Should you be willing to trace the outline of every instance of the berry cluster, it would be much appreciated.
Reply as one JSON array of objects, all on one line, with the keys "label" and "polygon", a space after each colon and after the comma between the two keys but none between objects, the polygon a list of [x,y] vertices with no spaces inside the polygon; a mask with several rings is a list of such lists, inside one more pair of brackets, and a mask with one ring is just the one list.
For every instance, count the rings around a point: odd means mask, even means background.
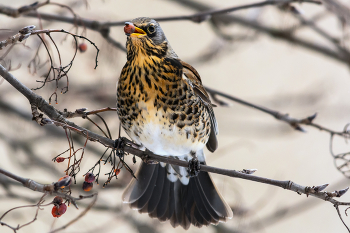
[{"label": "berry cluster", "polygon": [[67,208],[66,204],[64,202],[63,204],[63,199],[61,197],[57,196],[56,196],[53,201],[53,203],[54,205],[52,209],[52,213],[53,217],[57,217],[57,218],[64,214],[66,212]]}]

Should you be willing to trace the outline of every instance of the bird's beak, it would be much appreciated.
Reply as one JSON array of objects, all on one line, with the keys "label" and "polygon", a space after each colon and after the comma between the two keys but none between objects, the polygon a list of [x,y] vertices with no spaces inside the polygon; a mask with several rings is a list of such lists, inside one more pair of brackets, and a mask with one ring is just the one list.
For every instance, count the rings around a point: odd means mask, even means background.
[{"label": "bird's beak", "polygon": [[139,28],[135,26],[134,25],[134,24],[130,22],[126,22],[125,24],[124,31],[126,35],[133,37],[139,37],[147,34],[146,33],[146,32],[140,28]]},{"label": "bird's beak", "polygon": [[135,27],[135,32],[131,34],[140,35],[144,35],[147,33],[145,31],[137,27]]}]

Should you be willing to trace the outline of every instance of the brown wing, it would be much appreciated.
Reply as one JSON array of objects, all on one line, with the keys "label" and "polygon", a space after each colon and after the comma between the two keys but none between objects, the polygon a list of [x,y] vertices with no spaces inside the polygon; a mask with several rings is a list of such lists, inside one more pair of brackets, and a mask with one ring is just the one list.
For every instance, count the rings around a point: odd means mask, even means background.
[{"label": "brown wing", "polygon": [[181,61],[180,61],[183,67],[183,73],[189,80],[190,81],[194,91],[200,98],[205,105],[207,109],[210,116],[211,122],[211,132],[209,138],[209,139],[206,145],[209,151],[213,152],[217,149],[218,145],[217,139],[216,136],[218,133],[218,127],[216,119],[214,114],[213,107],[214,105],[212,104],[208,94],[202,84],[200,76],[196,70],[192,66],[185,62]]}]

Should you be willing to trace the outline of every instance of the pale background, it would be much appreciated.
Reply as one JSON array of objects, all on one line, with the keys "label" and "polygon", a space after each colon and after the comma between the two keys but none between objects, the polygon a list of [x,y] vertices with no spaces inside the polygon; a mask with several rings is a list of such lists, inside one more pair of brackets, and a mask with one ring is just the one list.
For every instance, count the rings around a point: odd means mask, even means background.
[{"label": "pale background", "polygon": [[[211,47],[225,42],[216,36],[208,23],[197,24],[187,21],[160,23],[170,43],[180,58],[192,64],[199,72],[205,85],[254,103],[300,118],[319,113],[315,122],[340,132],[350,120],[350,72],[346,65],[296,46],[261,35],[256,40],[226,43],[224,51],[208,62],[198,62],[199,58]],[[329,150],[329,134],[306,126],[307,133],[301,133],[263,113],[230,101],[230,107],[219,107],[214,109],[220,127],[219,148],[214,154],[206,153],[208,165],[237,170],[257,168],[256,175],[281,180],[291,180],[302,185],[310,186],[330,183],[329,191],[347,187],[350,183],[335,168]],[[292,233],[297,232],[347,232],[331,203],[326,202],[275,187],[248,181],[213,175],[223,195],[231,206],[243,208],[248,214],[235,218],[222,225],[233,231],[239,229],[246,232]],[[72,110],[86,106],[89,110],[115,105],[115,84],[126,59],[125,53],[107,44],[98,33],[87,30],[87,36],[100,48],[99,67],[94,71],[95,50],[90,46],[85,54],[79,53],[70,73],[70,92],[59,96],[58,108]],[[109,189],[100,192],[98,204],[115,207],[119,210],[107,211],[94,210],[63,232],[139,232],[133,220],[152,224],[160,232],[185,232],[182,228],[173,229],[168,222],[160,224],[155,220],[131,210],[121,202],[121,190]],[[103,21],[129,20],[141,16],[154,17],[191,14],[195,12],[173,1],[89,1],[90,8],[86,9],[83,5],[74,9],[81,17]],[[0,166],[25,177],[31,178],[43,183],[52,183],[60,177],[30,166],[30,161],[23,152],[14,152],[3,137],[0,141]],[[26,139],[47,133],[34,122],[26,122],[18,117],[7,117],[5,112],[0,112],[1,133],[10,138]],[[46,207],[39,214],[38,221],[18,232],[48,232],[52,224],[57,227],[62,225],[79,214],[83,207],[78,211],[71,206],[65,215],[55,221],[51,215],[51,207]],[[51,158],[68,148],[66,142],[52,140],[34,148],[37,155],[63,172],[65,165],[52,164]],[[26,99],[17,92],[5,81],[0,86],[0,99],[29,114],[31,109]],[[296,22],[273,7],[264,7],[263,18],[280,27],[291,26]],[[37,87],[36,78],[29,75],[26,66],[37,45],[30,50],[23,49],[28,56],[22,59],[22,68],[11,73],[29,87]],[[14,19],[0,15],[0,27],[14,29],[33,24],[39,26],[37,19],[23,17]],[[5,219],[12,224],[23,223],[32,219],[35,209],[16,211]],[[0,185],[0,214],[11,208],[29,202],[4,197],[4,190]],[[297,210],[286,213],[286,217],[274,223],[263,219],[281,208],[298,207]],[[87,101],[74,91],[85,86],[90,88],[89,95],[103,95],[103,103]],[[234,6],[255,1],[213,1],[203,1],[216,8]],[[340,26],[335,18],[325,18],[323,27],[337,34]],[[68,63],[72,53],[70,43],[73,39],[69,38],[62,45],[64,64]],[[126,39],[122,27],[114,27],[110,34],[123,45]],[[114,138],[118,135],[116,113],[107,113]],[[69,30],[72,25],[61,23],[49,23],[43,20],[43,27]],[[83,169],[89,169],[98,157],[86,151]],[[254,32],[238,26],[232,26],[226,31],[246,35]],[[304,4],[300,8],[308,15],[320,10],[316,5]],[[21,194],[39,199],[41,195],[19,187],[15,189]],[[14,1],[2,0],[1,4],[17,7],[33,1]],[[239,228],[260,220],[267,225],[249,230]],[[47,99],[53,91],[53,86],[49,85],[37,92]],[[188,232],[216,232],[219,228],[207,227],[200,229],[191,227]],[[58,7],[48,6],[40,9],[48,13],[64,12],[71,15]],[[339,138],[338,152],[348,151],[349,147]],[[305,30],[305,37],[310,40],[320,41],[315,35]],[[29,162],[25,170],[16,166],[17,161]],[[240,15],[255,14],[255,10],[239,11]],[[37,38],[30,37],[27,44],[37,43]],[[7,227],[0,227],[0,232],[12,232]],[[339,200],[350,201],[349,193]],[[79,120],[73,120],[84,126],[89,123]],[[101,151],[103,147],[90,143]],[[113,180],[113,185],[124,180]],[[63,37],[58,35],[59,46]],[[61,1],[72,5],[73,1]],[[142,232],[146,232],[146,228],[138,228]],[[94,191],[100,190],[95,184]],[[349,225],[349,217],[344,219]]]}]

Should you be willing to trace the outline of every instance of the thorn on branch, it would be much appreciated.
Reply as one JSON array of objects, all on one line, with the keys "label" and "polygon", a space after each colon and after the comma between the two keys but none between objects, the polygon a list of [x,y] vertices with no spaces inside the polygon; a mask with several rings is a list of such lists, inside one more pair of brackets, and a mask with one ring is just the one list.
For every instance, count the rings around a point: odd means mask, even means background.
[{"label": "thorn on branch", "polygon": [[53,121],[49,120],[51,119],[44,118],[42,113],[39,113],[39,112],[36,105],[32,104],[31,103],[32,117],[33,115],[32,120],[37,122],[40,126],[43,126],[47,124],[53,124]]},{"label": "thorn on branch", "polygon": [[211,15],[197,15],[192,17],[191,16],[191,21],[195,22],[196,23],[201,23],[210,19],[211,19]]},{"label": "thorn on branch", "polygon": [[314,186],[310,187],[310,186],[305,187],[305,193],[308,198],[309,194],[314,194],[320,192],[326,188],[329,184],[322,184],[324,185]]},{"label": "thorn on branch", "polygon": [[25,40],[30,36],[32,32],[35,27],[34,25],[30,25],[25,27],[18,31],[20,32],[16,34],[11,36],[5,40],[1,41],[0,42],[0,50],[11,44],[15,44],[15,43],[24,41]]},{"label": "thorn on branch", "polygon": [[311,116],[307,117],[307,120],[310,122],[308,123],[312,123],[312,121],[317,117],[317,113],[316,113]]},{"label": "thorn on branch", "polygon": [[313,187],[316,192],[318,192],[322,191],[327,187],[328,187],[329,184],[322,184],[324,185],[315,186]]},{"label": "thorn on branch", "polygon": [[82,117],[84,120],[86,116],[87,115],[85,111],[88,109],[86,108],[81,108],[77,109],[73,112],[69,111],[65,108],[62,113],[61,111],[60,113],[63,117],[67,118]]},{"label": "thorn on branch", "polygon": [[76,109],[76,111],[75,112],[79,114],[83,114],[87,109],[88,108],[79,108],[81,109]]},{"label": "thorn on branch", "polygon": [[298,121],[302,124],[306,124],[307,125],[312,124],[314,119],[317,117],[317,113],[316,113],[312,115],[303,119],[302,119]]},{"label": "thorn on branch", "polygon": [[334,197],[340,197],[346,193],[349,189],[349,187],[346,188],[338,191],[328,192],[327,191],[327,196],[331,198]]},{"label": "thorn on branch", "polygon": [[238,171],[244,174],[251,174],[255,173],[258,169],[243,169],[242,171]]},{"label": "thorn on branch", "polygon": [[298,123],[292,122],[291,125],[294,129],[304,133],[306,133],[306,129],[305,131]]}]

